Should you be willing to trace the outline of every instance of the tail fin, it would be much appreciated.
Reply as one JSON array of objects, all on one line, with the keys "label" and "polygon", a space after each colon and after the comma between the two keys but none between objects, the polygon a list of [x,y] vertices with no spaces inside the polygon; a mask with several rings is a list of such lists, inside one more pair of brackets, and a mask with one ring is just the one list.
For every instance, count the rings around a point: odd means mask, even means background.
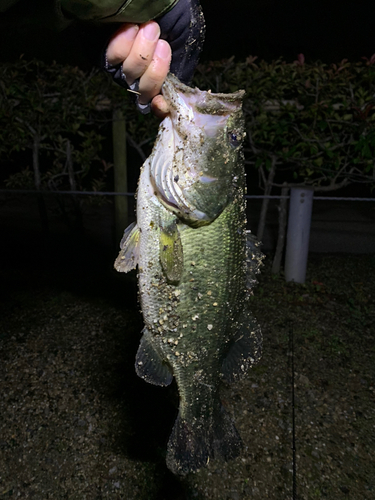
[{"label": "tail fin", "polygon": [[221,407],[219,411],[212,417],[208,420],[203,418],[196,418],[191,421],[187,421],[183,419],[178,415],[168,442],[166,463],[168,467],[174,474],[183,475],[193,472],[206,465],[210,458],[222,458],[227,461],[238,456],[242,447],[242,442],[240,437],[229,414]]}]

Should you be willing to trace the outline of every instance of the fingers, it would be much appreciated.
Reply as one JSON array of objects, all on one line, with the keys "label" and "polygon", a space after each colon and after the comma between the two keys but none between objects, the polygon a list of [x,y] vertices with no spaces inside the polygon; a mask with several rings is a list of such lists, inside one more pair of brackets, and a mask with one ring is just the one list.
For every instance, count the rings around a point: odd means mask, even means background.
[{"label": "fingers", "polygon": [[[152,98],[159,94],[161,90],[161,87],[168,73],[171,59],[171,50],[169,44],[163,40],[159,40],[156,46],[152,61],[140,78],[139,91],[141,94],[138,101],[143,104],[150,102]],[[126,74],[125,69],[124,72]]]},{"label": "fingers", "polygon": [[139,31],[139,26],[135,24],[130,24],[126,23],[115,33],[108,45],[106,53],[107,57],[108,63],[112,65],[116,65],[124,61],[129,55],[133,45],[135,39]]},{"label": "fingers", "polygon": [[153,22],[150,22],[140,26],[139,32],[134,41],[131,51],[125,59],[123,65],[123,70],[126,76],[128,83],[132,84],[136,78],[140,78],[145,72],[149,66],[151,64],[160,34],[160,29],[157,23]]},{"label": "fingers", "polygon": [[[139,101],[142,104],[146,104],[159,94],[163,83],[168,73],[172,55],[170,45],[165,41],[159,39],[160,33],[160,29],[157,23],[150,21],[139,26],[132,24],[126,24],[114,35],[107,48],[107,60],[112,66],[123,62],[123,71],[126,77],[126,81],[130,85],[138,78],[140,79],[139,84],[139,90],[140,94]],[[156,114],[160,113],[164,115],[167,108],[165,100],[161,97],[156,100],[152,107]]]}]

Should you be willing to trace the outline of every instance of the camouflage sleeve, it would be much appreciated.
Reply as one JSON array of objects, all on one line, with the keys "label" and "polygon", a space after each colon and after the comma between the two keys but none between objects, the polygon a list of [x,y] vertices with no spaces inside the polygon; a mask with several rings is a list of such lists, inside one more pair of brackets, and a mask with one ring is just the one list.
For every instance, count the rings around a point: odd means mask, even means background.
[{"label": "camouflage sleeve", "polygon": [[17,3],[20,0],[0,0],[0,13],[4,12],[13,6],[13,4]]},{"label": "camouflage sleeve", "polygon": [[169,10],[176,4],[178,0],[106,0],[56,0],[60,5],[62,12],[68,17],[81,20],[120,23],[126,22],[143,23],[162,15]]}]

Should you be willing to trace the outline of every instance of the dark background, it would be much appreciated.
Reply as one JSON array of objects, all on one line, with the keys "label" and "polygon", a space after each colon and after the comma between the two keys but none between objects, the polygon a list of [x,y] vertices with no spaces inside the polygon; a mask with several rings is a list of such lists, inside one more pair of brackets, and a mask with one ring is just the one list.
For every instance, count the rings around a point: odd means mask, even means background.
[{"label": "dark background", "polygon": [[[213,0],[201,0],[207,24],[206,41],[202,57],[204,60],[228,58],[234,55],[238,58],[243,58],[251,54],[269,61],[282,56],[289,62],[294,60],[298,53],[303,53],[307,60],[321,60],[327,63],[340,61],[344,58],[351,60],[358,60],[363,56],[370,57],[375,51],[375,1],[349,0],[344,1],[336,0],[245,0],[235,1]],[[97,29],[90,28],[81,23],[77,24],[57,25],[53,12],[53,0],[21,0],[5,13],[0,15],[0,60],[5,61],[17,59],[21,53],[28,57],[37,57],[43,59],[87,67],[91,66],[102,36]]]},{"label": "dark background", "polygon": [[207,23],[207,34],[206,54],[216,58],[228,57],[234,54],[240,58],[250,54],[269,60],[283,56],[288,62],[293,61],[298,53],[303,53],[307,60],[321,60],[328,63],[339,61],[344,58],[355,60],[375,52],[375,35],[374,24],[375,2],[357,0],[255,0],[232,2],[202,0]]},{"label": "dark background", "polygon": [[[89,207],[85,214],[85,232],[71,232],[57,213],[50,210],[50,235],[42,234],[35,197],[8,197],[1,199],[0,230],[4,244],[0,246],[0,279],[4,296],[0,303],[4,308],[3,320],[7,317],[9,305],[27,322],[26,331],[37,328],[37,312],[38,297],[48,295],[51,303],[66,291],[79,297],[103,297],[111,304],[122,310],[134,310],[134,331],[141,330],[141,321],[135,304],[136,290],[134,278],[114,273],[112,265],[117,252],[118,240],[114,246],[113,214],[108,204],[101,208]],[[202,0],[207,24],[206,45],[201,59],[243,58],[251,54],[269,61],[282,56],[288,61],[294,61],[298,53],[304,53],[307,61],[319,59],[327,63],[339,61],[344,58],[354,61],[375,53],[374,2],[323,0],[316,1],[306,0],[255,0],[236,2],[217,0]],[[100,44],[97,37],[98,31],[77,23],[64,27],[55,25],[50,0],[22,0],[6,13],[0,16],[0,62],[16,60],[20,55],[89,68]],[[115,372],[106,371],[105,376],[118,391],[118,398],[131,409],[134,446],[148,453],[147,460],[155,460],[151,454],[158,453],[163,483],[158,498],[184,499],[186,487],[175,480],[166,470],[161,456],[174,418],[166,393],[137,379],[133,370],[133,365],[138,339],[134,337],[120,365],[121,371],[114,365]],[[375,228],[372,205],[358,204],[314,202],[311,242],[311,252],[373,252],[373,240],[370,228]],[[271,204],[271,220],[266,228],[264,252],[274,247],[277,235],[277,202]],[[254,233],[259,214],[259,202],[249,202],[249,222]],[[42,441],[43,449],[32,450],[44,465],[47,443]],[[121,355],[129,344],[120,343]],[[105,341],[110,342],[112,333],[108,330]],[[271,354],[272,342],[264,344]],[[100,373],[108,368],[103,362]],[[27,318],[28,310],[34,308],[32,314]],[[133,453],[130,446],[126,453]],[[54,321],[52,311],[50,321]],[[344,267],[342,273],[348,274]]]}]

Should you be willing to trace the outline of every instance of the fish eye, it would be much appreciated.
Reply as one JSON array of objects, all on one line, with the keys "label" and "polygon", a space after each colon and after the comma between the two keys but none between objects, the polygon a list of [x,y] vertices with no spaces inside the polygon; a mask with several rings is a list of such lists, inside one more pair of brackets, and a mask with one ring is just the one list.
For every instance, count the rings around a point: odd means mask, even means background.
[{"label": "fish eye", "polygon": [[239,146],[241,142],[241,135],[239,134],[235,131],[232,131],[228,133],[228,138],[231,145],[231,146],[235,148]]}]

